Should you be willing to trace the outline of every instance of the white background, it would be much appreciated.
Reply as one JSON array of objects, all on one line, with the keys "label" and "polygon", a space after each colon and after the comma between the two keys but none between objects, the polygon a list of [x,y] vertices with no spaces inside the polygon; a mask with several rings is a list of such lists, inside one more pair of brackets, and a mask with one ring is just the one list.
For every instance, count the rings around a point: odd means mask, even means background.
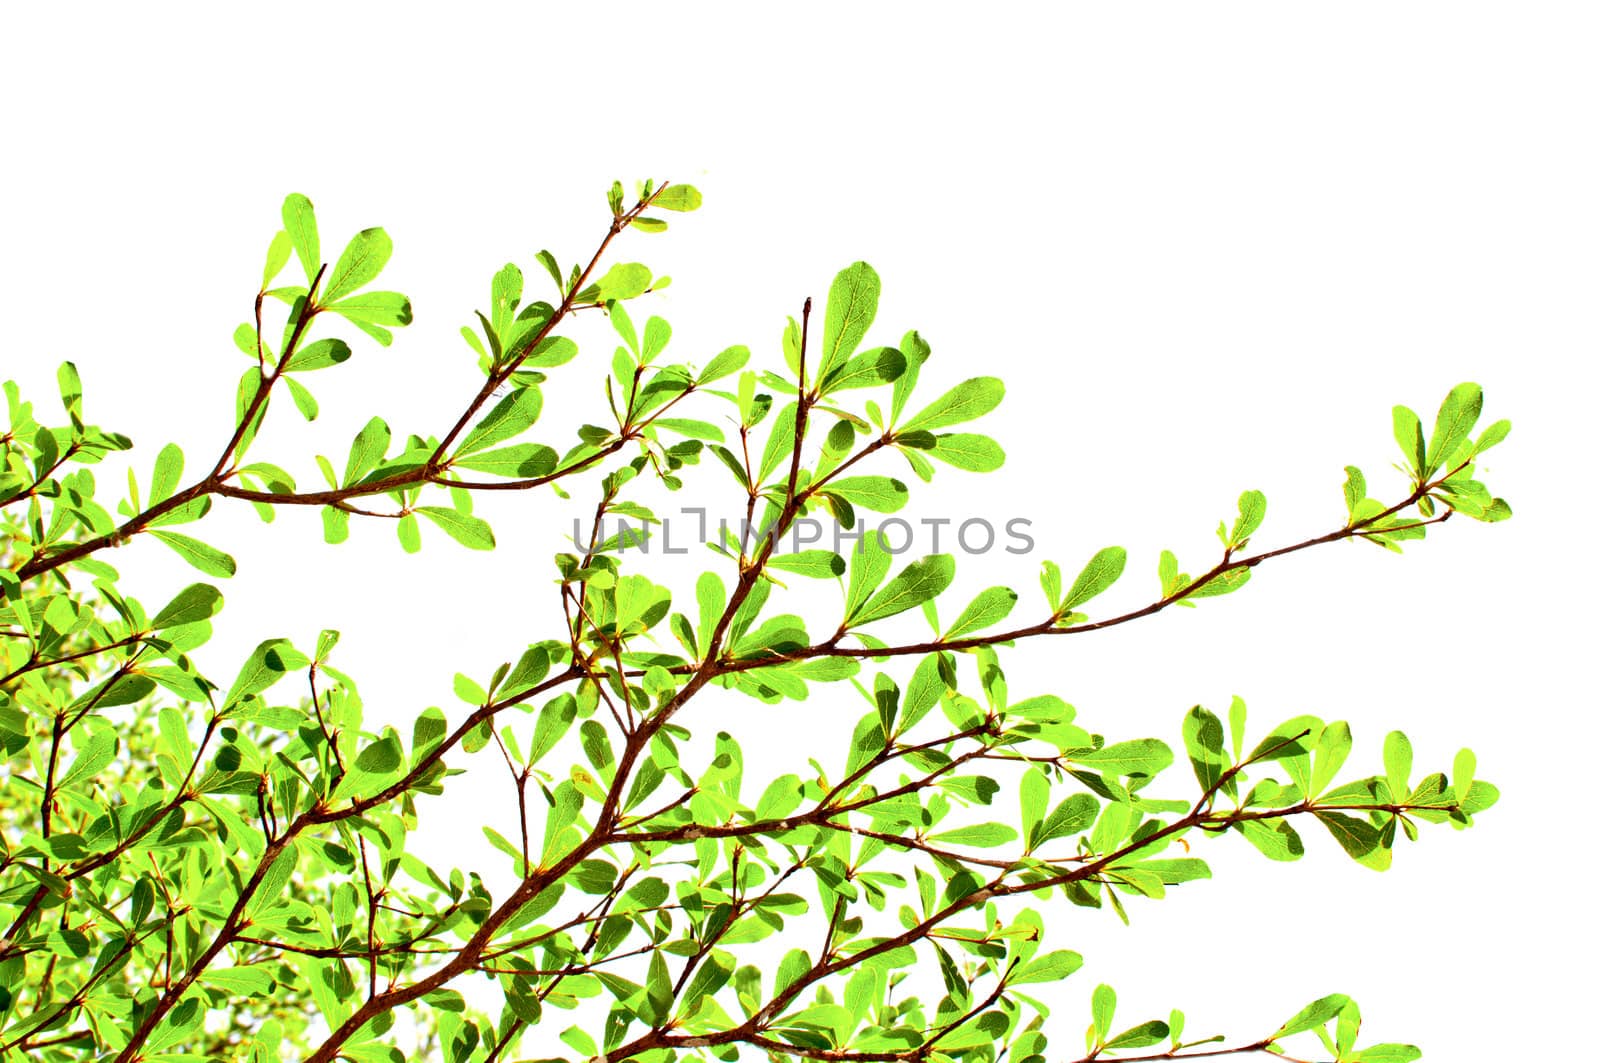
[{"label": "white background", "polygon": [[[698,361],[737,341],[774,361],[782,320],[851,260],[868,259],[885,279],[876,343],[918,327],[934,346],[925,392],[983,372],[1005,376],[1011,391],[988,427],[1009,450],[1007,468],[986,478],[946,471],[907,514],[1031,518],[1036,554],[962,559],[959,592],[1006,581],[1025,593],[1016,618],[1035,615],[1037,561],[1054,557],[1069,571],[1109,542],[1130,548],[1130,572],[1103,609],[1153,598],[1156,551],[1171,546],[1193,572],[1212,560],[1212,528],[1246,486],[1269,495],[1263,547],[1318,534],[1342,522],[1342,465],[1362,465],[1376,494],[1399,495],[1387,411],[1399,401],[1431,414],[1452,383],[1482,382],[1490,418],[1517,423],[1482,475],[1517,511],[1508,525],[1454,521],[1401,557],[1346,543],[1265,565],[1245,593],[1094,636],[1021,647],[1006,658],[1014,692],[1059,692],[1095,731],[1176,738],[1182,712],[1244,695],[1260,728],[1302,711],[1352,721],[1356,770],[1374,770],[1387,729],[1411,733],[1420,771],[1447,770],[1456,746],[1469,744],[1506,798],[1468,834],[1432,829],[1382,876],[1355,866],[1316,830],[1299,865],[1270,865],[1233,838],[1207,847],[1218,877],[1136,907],[1131,930],[1101,912],[1054,911],[1055,941],[1089,957],[1055,1031],[1061,1052],[1076,1044],[1094,981],[1118,984],[1129,1021],[1185,1007],[1193,1031],[1259,1036],[1315,995],[1341,989],[1362,1001],[1371,1039],[1415,1040],[1436,1060],[1578,1057],[1594,989],[1593,843],[1583,825],[1596,733],[1591,645],[1597,203],[1595,25],[1581,4],[1359,3],[1026,8],[957,15],[922,4],[874,8],[611,4],[585,15],[310,6],[8,9],[0,26],[5,155],[0,367],[48,408],[60,358],[83,371],[90,419],[134,436],[142,476],[162,442],[179,440],[196,469],[231,428],[235,325],[246,318],[283,194],[301,190],[317,202],[328,257],[355,228],[384,224],[398,248],[384,282],[413,296],[418,323],[316,384],[324,415],[307,429],[284,403],[257,457],[295,456],[297,439],[336,457],[373,412],[401,431],[442,432],[476,383],[459,337],[498,265],[551,247],[565,263],[588,253],[605,222],[602,192],[613,178],[663,177],[700,186],[706,208],[618,249],[676,278],[652,307],[675,325],[674,351]],[[543,494],[491,507],[502,549],[472,557],[433,536],[420,558],[403,557],[386,527],[357,526],[352,544],[327,548],[309,511],[262,528],[245,507],[224,507],[204,532],[240,558],[221,632],[202,660],[222,681],[259,638],[342,628],[341,664],[362,680],[373,720],[403,727],[429,703],[464,712],[448,689],[457,668],[480,677],[550,629],[547,542],[572,515]],[[752,762],[778,764],[803,739],[825,752],[842,744],[861,706],[841,695],[774,710],[748,703],[716,710],[744,730]],[[194,575],[150,542],[113,559],[152,608]],[[599,421],[602,401],[591,387],[562,400]],[[603,365],[603,322],[576,334]],[[440,859],[478,863],[471,839]],[[463,838],[487,809],[459,810]],[[504,803],[500,780],[471,793]]]}]

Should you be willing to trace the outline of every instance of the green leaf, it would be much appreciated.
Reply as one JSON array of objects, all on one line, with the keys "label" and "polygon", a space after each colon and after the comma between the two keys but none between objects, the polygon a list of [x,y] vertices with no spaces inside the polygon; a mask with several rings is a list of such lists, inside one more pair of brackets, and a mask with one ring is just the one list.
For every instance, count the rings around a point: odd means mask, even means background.
[{"label": "green leaf", "polygon": [[781,409],[774,419],[759,467],[758,482],[764,482],[779,466],[794,448],[797,417],[797,407],[795,403],[789,403]]},{"label": "green leaf", "polygon": [[1198,599],[1219,596],[1230,593],[1240,588],[1250,580],[1252,570],[1248,567],[1230,568],[1202,584],[1186,595],[1186,599]]},{"label": "green leaf", "polygon": [[713,358],[700,373],[697,379],[698,384],[703,385],[728,376],[742,368],[750,359],[750,350],[744,346],[734,346],[726,349]]},{"label": "green leaf", "polygon": [[1424,441],[1420,419],[1414,411],[1402,405],[1397,405],[1392,410],[1394,436],[1406,460],[1408,470],[1419,477],[1426,463]]},{"label": "green leaf", "polygon": [[[527,367],[536,368],[553,368],[567,363],[577,356],[579,349],[574,341],[564,336],[547,336],[532,347],[522,364]],[[514,358],[520,353],[514,348],[509,355]]]},{"label": "green leaf", "polygon": [[571,694],[562,694],[548,702],[540,709],[529,753],[529,765],[536,764],[553,749],[570,728],[577,715],[577,702]]},{"label": "green leaf", "polygon": [[1496,445],[1508,436],[1512,426],[1509,420],[1503,419],[1495,422],[1485,429],[1474,447],[1474,454],[1480,453]]},{"label": "green leaf", "polygon": [[542,393],[536,386],[517,389],[500,400],[496,405],[466,436],[458,449],[458,457],[478,451],[520,434],[536,422],[542,409]]},{"label": "green leaf", "polygon": [[702,196],[695,187],[687,184],[671,184],[658,191],[651,201],[651,206],[673,211],[684,212],[697,210],[702,205]]},{"label": "green leaf", "polygon": [[997,377],[979,377],[964,381],[918,413],[898,429],[899,434],[914,431],[929,431],[976,419],[993,410],[1004,397],[1004,383]]},{"label": "green leaf", "polygon": [[495,545],[494,536],[488,524],[479,518],[445,507],[421,506],[413,511],[426,517],[453,539],[470,549],[479,550],[492,550]]},{"label": "green leaf", "polygon": [[392,241],[382,228],[370,228],[361,231],[350,240],[327,279],[322,298],[323,303],[335,301],[353,293],[376,278],[392,254]]},{"label": "green leaf", "polygon": [[1126,562],[1126,550],[1121,547],[1108,547],[1097,552],[1086,565],[1075,580],[1062,604],[1062,611],[1070,611],[1090,600],[1112,585],[1122,575]]},{"label": "green leaf", "polygon": [[707,571],[699,576],[696,586],[696,595],[699,608],[699,639],[702,645],[708,647],[711,636],[727,605],[727,595],[726,588],[721,579],[715,572]]},{"label": "green leaf", "polygon": [[1168,1036],[1169,1028],[1167,1023],[1157,1020],[1151,1020],[1128,1029],[1109,1039],[1106,1043],[1107,1049],[1122,1049],[1148,1047],[1159,1043]]},{"label": "green leaf", "polygon": [[62,788],[70,788],[97,775],[109,765],[115,756],[118,744],[115,730],[109,728],[95,732],[80,746],[71,765],[57,780],[57,785]]},{"label": "green leaf", "polygon": [[308,285],[314,280],[321,265],[320,246],[313,206],[310,200],[302,194],[296,193],[288,196],[283,203],[281,214],[284,229],[289,235],[304,271]]},{"label": "green leaf", "polygon": [[902,703],[899,733],[907,732],[928,713],[949,688],[941,666],[946,659],[945,655],[936,653],[924,657],[918,664],[907,686]]},{"label": "green leaf", "polygon": [[639,263],[618,263],[611,266],[607,272],[597,283],[599,294],[595,301],[600,302],[631,299],[643,294],[651,287],[652,274],[649,268]]},{"label": "green leaf", "polygon": [[828,482],[825,489],[828,494],[836,495],[855,506],[878,513],[893,513],[904,507],[909,496],[907,486],[901,481],[885,476],[868,475],[842,478]]},{"label": "green leaf", "polygon": [[819,395],[837,391],[876,386],[894,381],[905,370],[905,357],[895,348],[879,347],[857,354],[836,369],[824,380]]},{"label": "green leaf", "polygon": [[977,472],[991,472],[1001,467],[1005,459],[1005,452],[992,438],[983,435],[970,433],[950,433],[937,436],[935,446],[924,452],[930,456],[960,469]]},{"label": "green leaf", "polygon": [[1363,472],[1356,466],[1346,466],[1345,471],[1347,475],[1343,490],[1348,512],[1353,520],[1358,505],[1367,497],[1367,487]]},{"label": "green leaf", "polygon": [[1017,840],[1017,832],[1013,827],[995,822],[984,823],[960,827],[932,835],[929,840],[943,844],[985,848],[992,848]]},{"label": "green leaf", "polygon": [[443,740],[448,732],[448,723],[443,711],[436,707],[429,707],[414,720],[412,750],[412,764],[418,763]]},{"label": "green leaf", "polygon": [[1261,491],[1249,490],[1240,495],[1238,502],[1238,515],[1231,532],[1226,538],[1225,545],[1232,550],[1242,549],[1246,546],[1251,535],[1261,526],[1266,510],[1266,499]]},{"label": "green leaf", "polygon": [[1329,831],[1348,855],[1363,865],[1382,871],[1388,867],[1392,854],[1390,849],[1383,845],[1383,839],[1379,830],[1370,823],[1337,812],[1315,811],[1314,815]]},{"label": "green leaf", "polygon": [[512,478],[532,479],[548,475],[555,470],[558,459],[557,452],[545,444],[521,443],[451,460],[452,467],[487,473]]},{"label": "green leaf", "polygon": [[1403,801],[1410,793],[1409,781],[1413,762],[1413,753],[1410,741],[1403,732],[1397,730],[1389,733],[1384,742],[1383,756],[1387,780],[1390,791],[1396,801]]},{"label": "green leaf", "polygon": [[1101,984],[1093,991],[1091,1005],[1097,1043],[1104,1044],[1109,1034],[1116,1007],[1116,993],[1110,985]]},{"label": "green leaf", "polygon": [[326,506],[321,509],[321,515],[325,541],[330,544],[337,544],[345,541],[348,537],[349,511],[330,506]]},{"label": "green leaf", "polygon": [[168,443],[162,448],[157,457],[150,486],[148,504],[153,505],[166,500],[174,493],[181,478],[184,462],[182,451],[176,443]]},{"label": "green leaf", "polygon": [[863,534],[852,555],[850,563],[850,575],[846,593],[845,622],[847,623],[864,608],[868,599],[885,579],[891,562],[891,556],[884,546],[881,533],[876,530],[868,530]]},{"label": "green leaf", "polygon": [[372,417],[353,440],[342,482],[346,486],[356,483],[374,469],[381,462],[390,442],[390,431],[386,423],[379,417]]},{"label": "green leaf", "polygon": [[768,559],[767,567],[813,578],[830,578],[844,576],[847,567],[843,558],[830,550],[811,549],[788,554],[775,554]]},{"label": "green leaf", "polygon": [[248,697],[262,693],[278,682],[288,671],[305,666],[310,662],[285,639],[268,639],[258,644],[244,664],[224,699],[224,706],[229,708]]},{"label": "green leaf", "polygon": [[720,443],[725,439],[721,429],[711,423],[692,419],[655,417],[650,421],[652,427],[663,429],[691,438]]},{"label": "green leaf", "polygon": [[1303,843],[1298,834],[1287,821],[1279,820],[1245,820],[1234,824],[1234,828],[1261,853],[1271,859],[1279,861],[1294,861],[1303,855]]},{"label": "green leaf", "polygon": [[1437,416],[1435,428],[1428,445],[1423,474],[1431,477],[1466,442],[1481,413],[1483,400],[1482,389],[1478,384],[1461,383],[1451,390],[1442,404]]},{"label": "green leaf", "polygon": [[764,790],[755,807],[755,818],[759,821],[775,820],[787,817],[799,807],[803,799],[803,787],[798,775],[787,774],[774,779]]},{"label": "green leaf", "polygon": [[1080,751],[1067,754],[1064,759],[1119,776],[1136,775],[1153,776],[1171,765],[1174,756],[1169,746],[1157,739],[1147,738],[1114,743],[1097,750]]},{"label": "green leaf", "polygon": [[237,571],[236,561],[229,555],[195,539],[171,531],[149,530],[149,534],[168,545],[192,566],[209,575],[220,577],[231,577]]},{"label": "green leaf", "polygon": [[1274,1035],[1274,1039],[1288,1036],[1322,1026],[1330,1019],[1337,1015],[1349,1001],[1349,997],[1343,994],[1331,994],[1312,1002],[1284,1023]]},{"label": "green leaf", "polygon": [[392,733],[364,748],[357,757],[354,764],[356,771],[362,774],[381,777],[396,773],[405,762],[399,738]]},{"label": "green leaf", "polygon": [[952,641],[1001,622],[1009,615],[1018,599],[1018,593],[1009,588],[996,586],[986,589],[977,596],[943,634],[944,641]]},{"label": "green leaf", "polygon": [[935,554],[910,564],[893,578],[855,614],[846,616],[847,624],[854,626],[880,620],[918,606],[942,593],[953,581],[955,568],[953,556],[946,554]]},{"label": "green leaf", "polygon": [[157,613],[151,624],[151,631],[201,621],[217,614],[222,608],[223,596],[217,588],[207,584],[195,583],[185,588]]},{"label": "green leaf", "polygon": [[1218,784],[1229,765],[1224,749],[1224,736],[1222,723],[1216,715],[1200,706],[1196,706],[1186,715],[1183,726],[1183,738],[1190,761],[1203,792],[1210,793]]},{"label": "green leaf", "polygon": [[282,369],[284,373],[312,371],[329,367],[345,362],[351,357],[351,349],[341,340],[329,338],[316,341],[294,352]]},{"label": "green leaf", "polygon": [[1455,756],[1452,767],[1451,784],[1458,800],[1464,797],[1471,789],[1476,769],[1476,756],[1470,748],[1462,748]]},{"label": "green leaf", "polygon": [[1042,822],[1037,844],[1062,837],[1083,832],[1093,825],[1101,810],[1098,802],[1089,794],[1077,793],[1060,802]]},{"label": "green leaf", "polygon": [[293,250],[293,240],[287,232],[279,230],[270,241],[263,271],[262,288],[266,289],[282,270]]},{"label": "green leaf", "polygon": [[1011,985],[1058,982],[1076,972],[1082,965],[1082,955],[1066,950],[1058,950],[1039,956],[1019,967],[1007,981]]},{"label": "green leaf", "polygon": [[1019,799],[1023,832],[1029,851],[1039,844],[1039,830],[1042,826],[1048,805],[1049,783],[1043,772],[1038,767],[1032,767],[1024,775],[1019,785]]},{"label": "green leaf", "polygon": [[1318,740],[1314,753],[1310,789],[1306,797],[1313,798],[1319,794],[1330,784],[1347,757],[1352,747],[1352,737],[1348,725],[1342,721],[1335,721],[1324,728]]},{"label": "green leaf", "polygon": [[859,260],[838,273],[830,288],[827,303],[820,363],[812,375],[812,379],[825,381],[836,367],[844,365],[860,344],[875,317],[881,288],[879,277],[869,264]]},{"label": "green leaf", "polygon": [[313,395],[307,388],[291,377],[285,376],[284,381],[290,391],[291,397],[297,409],[306,421],[313,421],[318,417],[319,407]]},{"label": "green leaf", "polygon": [[273,906],[288,886],[299,859],[298,843],[291,839],[284,846],[263,875],[255,891],[245,905],[244,914],[251,917]]},{"label": "green leaf", "polygon": [[[413,320],[412,309],[409,299],[401,293],[385,291],[373,291],[359,294],[326,306],[325,309],[338,313],[354,323],[401,326],[408,325]],[[380,341],[387,345],[387,341],[379,336]]]}]

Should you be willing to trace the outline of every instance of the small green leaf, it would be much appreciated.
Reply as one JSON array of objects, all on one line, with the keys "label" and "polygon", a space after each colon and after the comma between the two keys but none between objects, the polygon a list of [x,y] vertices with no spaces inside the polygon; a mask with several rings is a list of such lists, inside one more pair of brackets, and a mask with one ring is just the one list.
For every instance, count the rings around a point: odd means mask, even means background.
[{"label": "small green leaf", "polygon": [[1226,539],[1225,545],[1231,549],[1241,549],[1246,546],[1251,535],[1261,526],[1266,510],[1266,499],[1261,491],[1249,490],[1240,495],[1238,502],[1238,515],[1231,532]]},{"label": "small green leaf", "polygon": [[1075,609],[1096,596],[1112,585],[1122,574],[1126,561],[1126,550],[1121,547],[1108,547],[1097,552],[1086,565],[1074,582],[1062,604],[1062,610],[1069,611]]},{"label": "small green leaf", "polygon": [[966,380],[936,400],[900,427],[899,432],[928,431],[976,419],[993,410],[1004,397],[1004,383],[997,377],[980,377]]},{"label": "small green leaf", "polygon": [[947,642],[955,640],[1003,621],[1009,615],[1018,599],[1018,593],[1006,587],[991,587],[978,595],[943,634],[943,639]]},{"label": "small green leaf", "polygon": [[256,889],[244,906],[245,916],[253,916],[273,906],[288,886],[299,859],[298,843],[293,839],[285,844],[262,877]]},{"label": "small green leaf", "polygon": [[1343,994],[1331,994],[1312,1002],[1284,1023],[1274,1035],[1275,1039],[1310,1030],[1323,1025],[1337,1014],[1349,1001],[1349,997]]},{"label": "small green leaf", "polygon": [[816,549],[786,554],[775,554],[768,559],[767,567],[813,578],[830,578],[844,576],[847,567],[843,558],[832,551]]},{"label": "small green leaf", "polygon": [[1414,475],[1421,477],[1426,463],[1424,441],[1420,419],[1416,413],[1409,408],[1398,404],[1392,410],[1394,436],[1407,462],[1407,469]]},{"label": "small green leaf", "polygon": [[546,445],[534,443],[521,443],[453,459],[451,463],[452,467],[487,473],[512,478],[532,479],[545,476],[554,471],[558,460],[556,451]]},{"label": "small green leaf", "polygon": [[1039,956],[1019,967],[1007,981],[1011,985],[1057,982],[1069,976],[1082,966],[1082,956],[1074,951],[1058,950]]},{"label": "small green leaf", "polygon": [[1157,1044],[1166,1038],[1169,1032],[1168,1024],[1159,1020],[1151,1020],[1127,1029],[1106,1041],[1107,1049],[1122,1049],[1147,1047]]},{"label": "small green leaf", "polygon": [[151,631],[201,621],[217,614],[222,608],[223,597],[220,591],[211,585],[196,583],[185,588],[157,613],[151,624]]},{"label": "small green leaf", "polygon": [[977,472],[991,472],[1001,467],[1005,459],[1005,452],[992,438],[983,435],[970,433],[950,433],[937,436],[935,446],[925,452],[930,456],[960,469]]},{"label": "small green leaf", "polygon": [[1098,750],[1079,751],[1068,754],[1064,759],[1102,771],[1120,776],[1131,775],[1154,776],[1172,764],[1173,758],[1171,748],[1158,739],[1144,738],[1110,744]]},{"label": "small green leaf", "polygon": [[382,418],[372,417],[353,440],[342,482],[346,486],[354,484],[369,473],[381,462],[390,442],[390,430]]},{"label": "small green leaf", "polygon": [[327,279],[322,298],[323,303],[335,301],[353,293],[376,278],[392,254],[392,241],[382,228],[369,228],[360,232],[350,240]]},{"label": "small green leaf", "polygon": [[288,232],[281,230],[275,234],[270,243],[263,270],[262,289],[266,289],[282,270],[293,250],[293,241]]},{"label": "small green leaf", "polygon": [[1216,715],[1200,706],[1196,706],[1186,715],[1183,726],[1183,737],[1190,761],[1203,792],[1210,793],[1218,784],[1229,765],[1224,750],[1224,736],[1222,723]]},{"label": "small green leaf", "polygon": [[983,848],[992,848],[1016,840],[1017,832],[1013,827],[997,822],[991,822],[960,827],[932,835],[929,840],[943,844]]},{"label": "small green leaf", "polygon": [[870,475],[866,476],[845,477],[829,482],[825,489],[827,493],[835,495],[860,508],[881,513],[893,513],[904,507],[910,494],[904,482],[889,477]]},{"label": "small green leaf", "polygon": [[1092,994],[1092,1013],[1097,1043],[1104,1044],[1108,1038],[1116,1007],[1116,993],[1110,985],[1099,984]]},{"label": "small green leaf", "polygon": [[351,350],[343,340],[328,338],[313,342],[294,352],[282,369],[286,373],[314,371],[343,363],[351,357]]},{"label": "small green leaf", "polygon": [[854,626],[886,618],[920,605],[942,593],[953,581],[955,568],[953,556],[946,554],[935,554],[910,564],[893,578],[854,615],[847,616],[847,623]]},{"label": "small green leaf", "polygon": [[494,536],[488,524],[481,519],[444,507],[422,506],[413,511],[426,517],[453,539],[470,549],[479,550],[492,550],[495,545]]},{"label": "small green leaf", "polygon": [[628,300],[643,294],[651,287],[652,274],[649,268],[639,263],[618,263],[611,266],[606,273],[597,283],[599,294],[595,301]]},{"label": "small green leaf", "polygon": [[651,199],[651,205],[663,209],[680,212],[696,211],[702,204],[702,194],[693,186],[686,184],[671,184],[662,189]]},{"label": "small green leaf", "polygon": [[820,363],[812,374],[812,379],[825,381],[835,368],[844,365],[859,346],[876,314],[881,287],[878,275],[866,262],[858,261],[837,274],[830,288],[827,303]]},{"label": "small green leaf", "polygon": [[1342,721],[1335,721],[1324,728],[1318,740],[1313,756],[1313,765],[1310,788],[1307,798],[1313,798],[1327,788],[1345,761],[1352,747],[1352,737],[1348,725]]},{"label": "small green leaf", "polygon": [[838,391],[877,386],[895,380],[905,369],[905,358],[897,349],[885,347],[879,347],[855,355],[842,365],[836,368],[823,382],[819,394],[826,394]]},{"label": "small green leaf", "polygon": [[174,493],[181,478],[184,462],[182,451],[176,443],[167,443],[157,455],[150,487],[148,502],[152,506],[164,501]]},{"label": "small green leaf", "polygon": [[482,450],[520,434],[536,422],[542,410],[542,394],[538,387],[527,387],[518,389],[500,400],[496,405],[466,436],[458,449],[458,457]]},{"label": "small green leaf", "polygon": [[320,246],[313,206],[310,200],[302,194],[294,193],[285,198],[281,213],[284,229],[289,235],[304,271],[308,285],[314,280],[321,265]]},{"label": "small green leaf", "polygon": [[734,346],[726,349],[713,358],[700,373],[697,379],[698,384],[703,385],[730,375],[739,370],[750,360],[750,350],[744,346]]},{"label": "small green leaf", "polygon": [[397,522],[397,536],[403,550],[409,554],[415,554],[421,550],[421,542],[419,526],[414,513],[406,513]]},{"label": "small green leaf", "polygon": [[168,545],[192,566],[209,575],[220,577],[231,577],[236,572],[237,564],[231,556],[198,540],[171,531],[149,530],[149,534]]},{"label": "small green leaf", "polygon": [[1403,801],[1410,793],[1409,781],[1412,767],[1413,755],[1411,743],[1403,732],[1397,730],[1389,733],[1385,740],[1383,756],[1387,780],[1390,791],[1396,801]]},{"label": "small green leaf", "polygon": [[109,728],[95,733],[80,746],[71,765],[57,781],[57,785],[63,788],[70,788],[99,774],[114,759],[118,745],[116,732]]},{"label": "small green leaf", "polygon": [[1471,382],[1458,385],[1450,391],[1439,410],[1433,435],[1428,444],[1423,474],[1430,477],[1444,465],[1469,438],[1470,433],[1481,413],[1483,400],[1482,388]]},{"label": "small green leaf", "polygon": [[284,381],[288,387],[294,404],[306,421],[314,421],[319,414],[319,407],[313,395],[307,388],[291,377],[285,376]]}]

